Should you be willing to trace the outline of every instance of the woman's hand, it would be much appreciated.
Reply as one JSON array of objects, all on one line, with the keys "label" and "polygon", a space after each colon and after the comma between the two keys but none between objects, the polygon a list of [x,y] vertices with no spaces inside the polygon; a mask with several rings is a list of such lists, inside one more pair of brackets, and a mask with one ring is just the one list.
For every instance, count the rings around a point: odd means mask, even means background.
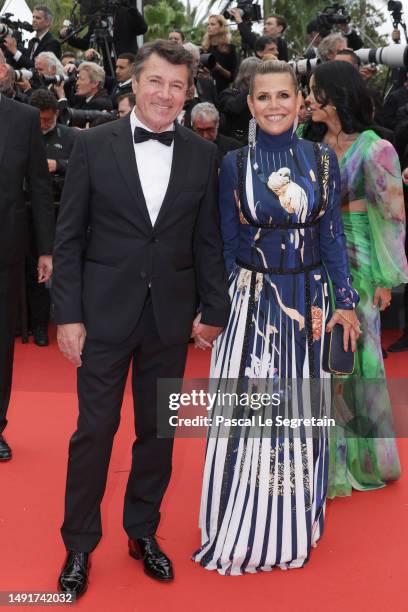
[{"label": "woman's hand", "polygon": [[357,317],[355,310],[345,310],[337,309],[326,327],[326,332],[331,332],[333,328],[337,323],[343,326],[343,346],[345,351],[348,352],[349,342],[350,340],[352,352],[356,352],[356,344],[358,339],[361,334],[360,323]]},{"label": "woman's hand", "polygon": [[374,296],[372,307],[375,308],[379,307],[380,311],[383,311],[390,306],[391,300],[392,298],[391,293],[391,289],[385,288],[377,287],[375,291]]}]

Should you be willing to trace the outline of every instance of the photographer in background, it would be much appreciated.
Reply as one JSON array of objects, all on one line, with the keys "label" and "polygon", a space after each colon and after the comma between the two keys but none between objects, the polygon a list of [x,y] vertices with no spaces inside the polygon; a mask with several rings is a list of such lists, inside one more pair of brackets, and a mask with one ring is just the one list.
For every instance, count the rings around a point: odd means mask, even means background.
[{"label": "photographer in background", "polygon": [[333,33],[323,38],[318,46],[317,51],[317,57],[323,62],[332,61],[340,51],[346,49],[347,45],[347,40],[342,34],[338,33]]},{"label": "photographer in background", "polygon": [[134,107],[136,102],[135,95],[132,93],[126,93],[128,94],[123,94],[117,98],[118,107],[117,110],[117,114],[120,119],[128,115],[132,111]]},{"label": "photographer in background", "polygon": [[17,83],[17,87],[25,94],[26,98],[29,98],[34,90],[47,88],[52,89],[54,84],[47,82],[47,78],[52,78],[57,76],[62,77],[64,74],[64,70],[63,66],[57,57],[51,52],[41,52],[35,59],[34,73],[31,79],[22,78]]},{"label": "photographer in background", "polygon": [[[68,160],[73,147],[75,136],[75,130],[68,128],[57,123],[58,109],[56,97],[52,92],[46,89],[37,89],[31,96],[30,104],[39,110],[41,130],[46,150],[48,169],[52,184],[54,206],[59,206],[64,180],[68,165]],[[26,271],[27,293],[30,321],[34,341],[37,346],[42,347],[49,345],[48,332],[48,327],[50,308],[49,290],[42,284],[38,283],[36,270],[38,255],[35,243],[34,225],[31,208],[29,206],[29,237],[30,243],[29,254],[26,260]]]},{"label": "photographer in background", "polygon": [[256,39],[254,50],[257,58],[262,59],[266,56],[273,56],[277,59],[279,54],[278,47],[278,38],[271,36],[267,36],[263,35]]},{"label": "photographer in background", "polygon": [[[112,111],[112,99],[104,88],[105,78],[105,72],[103,68],[95,63],[91,62],[82,62],[78,68],[77,72],[76,93],[72,106],[76,109],[89,110]],[[67,115],[66,110],[69,106],[69,102],[65,96],[63,84],[59,87],[53,87],[58,97],[58,108],[62,116],[60,121],[67,124]]]},{"label": "photographer in background", "polygon": [[[103,15],[103,19],[107,24],[111,39],[109,42],[112,55],[111,59],[116,60],[116,57],[124,53],[129,53],[136,54],[138,47],[136,37],[147,32],[148,27],[142,15],[137,9],[135,0],[123,1],[119,7],[117,3],[113,4],[113,15]],[[82,37],[70,34],[71,29],[67,27],[63,27],[60,31],[60,35],[62,42],[66,42],[73,47],[84,51],[91,47],[91,41],[95,30],[98,26],[98,18],[95,14],[95,6],[86,8],[86,3],[83,2],[85,18],[90,20],[87,34]],[[103,12],[103,8],[109,3],[101,1],[99,11],[99,15]],[[109,58],[104,57],[104,65],[106,72],[109,65]],[[116,54],[114,58],[114,50]]]},{"label": "photographer in background", "polygon": [[111,94],[112,98],[113,107],[117,109],[117,101],[118,97],[128,93],[132,93],[132,75],[135,59],[135,55],[128,53],[124,53],[118,56],[116,63],[115,76],[116,74],[116,84]]},{"label": "photographer in background", "polygon": [[244,145],[247,144],[249,120],[251,119],[252,115],[249,109],[247,101],[250,80],[252,75],[261,61],[258,57],[250,57],[242,60],[233,88],[227,89],[223,91],[220,97],[219,108],[223,116],[222,133],[238,140]]},{"label": "photographer in background", "polygon": [[15,38],[10,36],[5,38],[4,45],[8,51],[7,58],[10,64],[15,68],[34,68],[35,59],[40,53],[46,51],[54,53],[58,59],[61,57],[61,47],[59,42],[54,38],[50,32],[53,20],[53,14],[47,6],[40,5],[33,8],[32,26],[36,36],[29,41],[27,49],[18,50],[17,46],[17,42]]},{"label": "photographer in background", "polygon": [[191,111],[191,119],[192,129],[201,137],[215,144],[218,150],[218,164],[220,168],[223,157],[227,152],[241,147],[242,143],[237,140],[227,136],[218,133],[220,118],[219,112],[213,104],[205,102],[197,104]]},{"label": "photographer in background", "polygon": [[[312,59],[318,56],[317,50],[323,39],[331,35],[331,23],[326,22],[327,18],[325,19],[318,16],[317,18],[309,22],[306,29],[310,44],[304,55],[307,59]],[[361,38],[355,30],[351,28],[350,23],[333,23],[341,32],[338,34],[342,34],[346,40],[346,44],[344,48],[349,48],[353,50],[357,50],[364,46]]]},{"label": "photographer in background", "polygon": [[218,95],[231,84],[235,77],[237,66],[237,55],[235,45],[231,43],[231,36],[226,19],[221,15],[210,15],[208,19],[207,31],[202,42],[202,49],[204,53],[215,55],[216,63],[211,73],[216,85]]},{"label": "photographer in background", "polygon": [[[282,37],[283,34],[287,26],[287,22],[284,17],[276,14],[272,14],[264,20],[264,35],[273,37],[277,39],[278,53],[278,59],[285,61],[288,61],[288,50],[286,41]],[[252,22],[243,18],[240,8],[230,8],[229,12],[234,19],[238,26],[238,28],[243,44],[255,51],[255,47],[258,36],[252,32]]]},{"label": "photographer in background", "polygon": [[[48,281],[52,273],[52,253],[54,238],[54,217],[51,190],[44,147],[41,136],[39,117],[37,110],[8,98],[0,93],[0,293],[0,462],[11,460],[12,450],[2,435],[7,423],[7,413],[11,391],[17,310],[22,282],[25,256],[27,251],[27,220],[25,188],[27,188],[32,207],[37,249],[40,256],[37,263],[37,276],[39,283]],[[0,57],[0,89],[8,83],[9,72],[1,52]]]}]

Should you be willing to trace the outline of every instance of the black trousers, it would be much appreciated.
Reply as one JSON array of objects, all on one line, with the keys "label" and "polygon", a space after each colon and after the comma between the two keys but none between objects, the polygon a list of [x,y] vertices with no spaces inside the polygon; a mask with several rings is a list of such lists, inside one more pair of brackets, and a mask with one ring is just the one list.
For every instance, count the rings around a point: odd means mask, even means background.
[{"label": "black trousers", "polygon": [[37,279],[38,275],[37,271],[38,257],[31,254],[26,258],[26,274],[27,296],[29,315],[29,321],[30,329],[34,330],[36,327],[41,326],[47,328],[49,320],[50,310],[50,297],[48,288],[47,288],[44,283],[39,284]]},{"label": "black trousers", "polygon": [[124,528],[130,538],[137,538],[154,534],[160,521],[160,505],[171,476],[173,439],[157,438],[156,410],[157,380],[161,378],[183,378],[187,351],[187,345],[164,346],[157,333],[151,301],[149,297],[136,328],[127,341],[117,345],[108,344],[86,339],[82,359],[83,364],[78,370],[79,415],[77,429],[70,441],[65,504],[65,516],[61,531],[66,548],[73,551],[91,552],[96,546],[102,536],[100,506],[105,490],[109,464],[114,436],[119,426],[120,412],[129,367],[133,357],[132,376],[136,439],[132,451],[132,464],[125,495],[123,520]]},{"label": "black trousers", "polygon": [[23,260],[4,267],[0,267],[0,434],[4,430],[7,424],[7,413],[11,392],[14,351],[15,335],[17,312],[21,286],[23,279]]}]

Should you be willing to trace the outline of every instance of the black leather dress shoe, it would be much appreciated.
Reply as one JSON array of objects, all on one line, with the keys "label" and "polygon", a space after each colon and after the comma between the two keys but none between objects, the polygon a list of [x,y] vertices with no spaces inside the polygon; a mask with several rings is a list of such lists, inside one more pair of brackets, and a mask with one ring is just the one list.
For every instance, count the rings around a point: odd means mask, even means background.
[{"label": "black leather dress shoe", "polygon": [[34,342],[36,345],[41,347],[50,345],[49,344],[49,340],[46,326],[36,326],[33,331],[33,334]]},{"label": "black leather dress shoe", "polygon": [[77,599],[85,593],[88,585],[89,559],[89,553],[68,551],[65,563],[58,581],[58,587],[60,592],[73,594]]},{"label": "black leather dress shoe", "polygon": [[12,452],[10,447],[5,440],[2,435],[1,433],[0,435],[0,461],[7,461],[11,459],[12,457]]},{"label": "black leather dress shoe", "polygon": [[162,552],[154,536],[148,536],[137,539],[129,539],[129,553],[131,557],[143,560],[145,573],[154,579],[165,582],[172,581],[174,577],[171,560]]},{"label": "black leather dress shoe", "polygon": [[401,337],[399,339],[389,346],[387,350],[390,352],[400,352],[408,350],[408,333],[406,330]]}]

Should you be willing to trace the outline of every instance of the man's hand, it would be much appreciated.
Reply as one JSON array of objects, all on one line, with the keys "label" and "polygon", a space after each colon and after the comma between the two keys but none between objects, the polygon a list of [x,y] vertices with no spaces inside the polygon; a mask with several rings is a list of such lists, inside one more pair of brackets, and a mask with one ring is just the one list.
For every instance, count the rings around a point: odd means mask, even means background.
[{"label": "man's hand", "polygon": [[4,45],[10,53],[14,56],[17,51],[17,42],[15,38],[11,36],[7,36],[4,40]]},{"label": "man's hand", "polygon": [[402,179],[405,185],[408,185],[408,167],[404,169],[402,173]]},{"label": "man's hand", "polygon": [[47,159],[49,173],[55,173],[57,170],[57,161],[53,159]]},{"label": "man's hand", "polygon": [[70,324],[58,325],[57,332],[57,340],[59,348],[63,355],[77,367],[82,366],[82,361],[81,357],[86,335],[86,331],[84,325],[81,323],[74,323]]},{"label": "man's hand", "polygon": [[230,7],[229,12],[235,20],[236,23],[238,24],[243,22],[242,16],[240,10],[237,8],[231,8]]},{"label": "man's hand", "polygon": [[31,89],[31,83],[26,79],[21,79],[21,80],[16,82],[16,84],[21,91],[25,92]]},{"label": "man's hand", "polygon": [[52,260],[52,255],[43,255],[39,257],[38,262],[37,270],[38,274],[38,282],[43,283],[47,281],[51,278],[53,269]]},{"label": "man's hand", "polygon": [[64,86],[64,83],[59,84],[61,85],[56,85],[54,84],[52,88],[58,100],[59,100],[66,97]]},{"label": "man's hand", "polygon": [[207,348],[212,348],[213,343],[223,330],[223,327],[218,327],[207,325],[201,323],[201,313],[199,313],[194,320],[191,334],[194,339],[195,347],[204,350]]}]

